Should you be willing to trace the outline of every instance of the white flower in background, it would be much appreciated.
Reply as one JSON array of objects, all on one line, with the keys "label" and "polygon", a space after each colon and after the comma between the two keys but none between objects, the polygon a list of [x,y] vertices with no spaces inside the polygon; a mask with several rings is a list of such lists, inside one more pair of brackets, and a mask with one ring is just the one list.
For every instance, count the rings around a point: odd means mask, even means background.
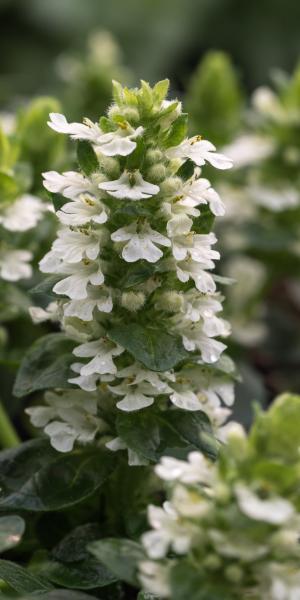
[{"label": "white flower in background", "polygon": [[291,188],[272,188],[267,186],[255,185],[251,185],[248,189],[249,198],[258,205],[275,212],[279,212],[287,209],[294,208],[300,205],[300,196],[298,190]]},{"label": "white flower in background", "polygon": [[34,323],[37,324],[47,321],[52,321],[54,322],[59,321],[60,315],[60,309],[58,304],[59,303],[55,301],[50,303],[45,309],[37,306],[33,306],[29,307],[29,313]]},{"label": "white flower in background", "polygon": [[136,146],[134,139],[143,134],[143,128],[141,127],[134,129],[128,124],[123,124],[115,131],[107,133],[103,133],[98,124],[93,122],[86,118],[83,123],[69,123],[63,114],[56,113],[50,113],[50,120],[48,124],[50,128],[57,132],[70,135],[72,139],[79,140],[86,140],[92,143],[103,154],[107,156],[113,156],[117,155],[126,156],[132,153]]},{"label": "white flower in background", "polygon": [[106,338],[100,338],[100,339],[82,344],[73,350],[74,356],[82,358],[93,357],[91,361],[82,366],[80,373],[82,375],[87,376],[95,374],[117,374],[117,369],[113,361],[113,357],[119,356],[124,350],[123,348],[115,344]]},{"label": "white flower in background", "polygon": [[108,288],[95,288],[87,286],[87,298],[80,300],[72,300],[64,304],[64,315],[67,317],[76,317],[84,321],[92,321],[96,307],[99,312],[110,313],[113,307],[113,303],[111,293]]},{"label": "white flower in background", "polygon": [[152,229],[149,224],[138,226],[137,222],[130,225],[119,229],[111,234],[111,239],[116,242],[128,242],[124,247],[122,251],[122,257],[127,262],[135,262],[138,260],[143,259],[152,263],[156,262],[163,256],[163,252],[157,247],[157,244],[168,247],[172,244],[167,237]]},{"label": "white flower in background", "polygon": [[238,484],[235,489],[238,503],[240,510],[246,515],[253,520],[262,521],[276,525],[280,525],[290,520],[294,514],[294,506],[288,501],[279,497],[273,497],[266,499],[262,499],[250,489],[242,484]]},{"label": "white flower in background", "polygon": [[139,578],[144,588],[152,594],[156,595],[160,598],[165,598],[170,597],[171,592],[170,588],[169,579],[169,570],[167,564],[162,564],[152,561],[148,561],[144,560],[139,566],[140,571],[139,574]]},{"label": "white flower in background", "polygon": [[234,169],[238,169],[261,162],[271,156],[274,151],[274,145],[273,141],[265,136],[254,134],[244,134],[225,147],[224,151],[229,158],[233,161]]},{"label": "white flower in background", "polygon": [[119,199],[126,199],[136,201],[143,199],[149,198],[159,193],[160,189],[159,186],[150,183],[144,180],[140,172],[138,171],[124,171],[119,179],[114,181],[101,182],[98,187],[102,190],[106,191],[109,195]]},{"label": "white flower in background", "polygon": [[29,194],[25,194],[18,198],[13,202],[7,205],[4,205],[3,209],[0,209],[0,224],[9,231],[19,231],[21,232],[26,231],[34,227],[41,218],[44,212],[48,210],[49,206],[41,201],[39,198]]},{"label": "white flower in background", "polygon": [[263,116],[276,121],[284,121],[286,114],[284,109],[282,105],[281,105],[277,96],[269,87],[265,86],[259,86],[254,92],[252,96],[252,104],[255,110]]},{"label": "white flower in background", "polygon": [[232,160],[221,154],[215,152],[216,148],[211,142],[201,139],[201,136],[194,136],[193,138],[187,139],[178,146],[170,148],[167,152],[168,158],[177,158],[190,159],[198,166],[203,166],[205,162],[209,162],[214,167],[222,170],[231,168],[233,164]]},{"label": "white flower in background", "polygon": [[4,280],[13,282],[18,281],[22,279],[26,279],[31,277],[32,273],[32,267],[28,263],[32,260],[33,256],[31,252],[27,250],[0,249],[0,275]]},{"label": "white flower in background", "polygon": [[176,554],[183,554],[187,553],[190,547],[193,535],[197,529],[190,524],[188,525],[185,523],[181,525],[177,513],[169,502],[165,502],[162,508],[152,505],[148,506],[148,520],[153,529],[142,535],[142,543],[146,550],[148,556],[153,559],[163,558],[167,553],[170,547]]},{"label": "white flower in background", "polygon": [[129,384],[126,380],[119,385],[115,386],[108,386],[112,393],[123,397],[123,399],[117,402],[117,407],[124,411],[129,412],[142,409],[152,405],[154,401],[154,396],[160,394],[161,392],[147,382],[142,382],[136,385],[131,382]]},{"label": "white flower in background", "polygon": [[182,483],[189,484],[200,483],[206,486],[210,486],[212,481],[214,472],[213,465],[201,452],[193,451],[195,452],[190,452],[186,461],[176,459],[176,458],[165,456],[161,457],[159,464],[155,466],[155,471],[160,478],[166,481],[179,481]]},{"label": "white flower in background", "polygon": [[29,415],[31,421],[34,426],[44,428],[46,435],[49,435],[51,444],[55,449],[61,452],[69,452],[73,448],[75,441],[83,443],[88,443],[93,441],[98,431],[105,429],[105,423],[97,417],[97,395],[91,394],[85,394],[79,390],[70,390],[59,393],[47,392],[45,395],[46,406],[36,406],[27,408],[25,412]]}]

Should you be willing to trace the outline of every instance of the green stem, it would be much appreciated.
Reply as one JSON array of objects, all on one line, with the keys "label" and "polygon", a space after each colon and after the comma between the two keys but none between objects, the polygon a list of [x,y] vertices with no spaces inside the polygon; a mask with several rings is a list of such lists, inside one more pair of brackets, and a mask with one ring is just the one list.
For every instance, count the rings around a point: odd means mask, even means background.
[{"label": "green stem", "polygon": [[21,441],[2,403],[0,401],[0,446],[3,448],[9,448],[17,446],[21,443]]}]

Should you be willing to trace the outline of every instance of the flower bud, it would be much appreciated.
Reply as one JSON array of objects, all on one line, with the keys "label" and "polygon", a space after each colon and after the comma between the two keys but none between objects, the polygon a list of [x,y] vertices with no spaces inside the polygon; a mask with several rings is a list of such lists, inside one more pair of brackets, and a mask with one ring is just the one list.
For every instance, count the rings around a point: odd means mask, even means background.
[{"label": "flower bud", "polygon": [[132,312],[136,312],[137,311],[144,305],[145,301],[145,295],[141,292],[125,292],[122,294],[121,301],[121,305],[126,309]]},{"label": "flower bud", "polygon": [[211,553],[207,555],[203,562],[203,567],[206,569],[212,570],[216,570],[220,568],[222,564],[220,557],[216,554]]},{"label": "flower bud", "polygon": [[131,123],[135,124],[139,121],[140,117],[138,110],[134,107],[124,107],[126,108],[122,109],[122,115],[125,119]]},{"label": "flower bud", "polygon": [[162,293],[156,303],[157,307],[167,311],[176,313],[181,311],[183,307],[184,303],[183,295],[181,293],[174,291],[170,291]]},{"label": "flower bud", "polygon": [[176,195],[181,188],[182,184],[182,180],[178,177],[169,177],[162,183],[161,188],[162,193],[163,193],[167,195]]},{"label": "flower bud", "polygon": [[102,155],[100,161],[101,166],[109,178],[117,179],[120,175],[120,168],[119,161],[116,159],[111,157],[105,156]]},{"label": "flower bud", "polygon": [[164,179],[166,175],[166,170],[163,164],[154,164],[147,172],[147,176],[150,181],[155,183],[159,183],[164,180]]},{"label": "flower bud", "polygon": [[145,159],[146,163],[150,165],[153,164],[157,163],[162,160],[163,155],[161,151],[158,149],[150,149],[146,152]]},{"label": "flower bud", "polygon": [[243,577],[243,571],[240,566],[236,565],[232,564],[234,565],[229,565],[225,570],[225,576],[229,581],[233,583],[240,583]]}]

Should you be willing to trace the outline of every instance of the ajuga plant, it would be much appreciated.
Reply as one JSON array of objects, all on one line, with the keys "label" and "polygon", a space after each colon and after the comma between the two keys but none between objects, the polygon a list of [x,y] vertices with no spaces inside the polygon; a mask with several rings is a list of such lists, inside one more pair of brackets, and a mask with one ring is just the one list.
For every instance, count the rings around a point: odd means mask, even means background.
[{"label": "ajuga plant", "polygon": [[[216,337],[229,335],[229,325],[220,316],[222,298],[216,287],[216,279],[211,271],[220,254],[213,247],[217,240],[211,229],[212,217],[223,213],[223,202],[200,172],[206,161],[217,168],[226,169],[232,166],[225,156],[216,153],[213,145],[200,137],[187,138],[187,115],[182,113],[180,103],[165,100],[169,82],[163,80],[152,89],[144,82],[139,90],[130,90],[114,83],[114,103],[97,124],[85,119],[83,123],[69,123],[63,115],[51,113],[49,126],[60,134],[67,134],[78,141],[79,171],[60,174],[53,171],[44,173],[44,186],[53,194],[61,227],[50,251],[40,262],[42,272],[50,274],[50,284],[56,298],[46,310],[31,309],[35,318],[57,320],[74,346],[68,357],[68,373],[59,373],[59,386],[53,378],[50,387],[72,387],[72,391],[50,392],[46,393],[46,406],[34,406],[28,409],[33,424],[44,428],[55,448],[64,452],[71,450],[75,442],[91,442],[107,429],[98,417],[106,400],[119,414],[116,434],[107,445],[112,450],[129,447],[131,462],[147,459],[134,451],[134,435],[123,428],[156,427],[156,418],[173,419],[173,408],[205,413],[216,435],[230,412],[228,408],[233,403],[232,363],[221,356],[226,346]],[[21,390],[24,373],[22,368],[16,386],[17,394]],[[53,344],[61,340],[61,333],[53,337]]]},{"label": "ajuga plant", "polygon": [[189,128],[191,133],[196,135],[200,129],[204,136],[213,141],[214,144],[221,145],[229,143],[242,127],[242,110],[244,103],[244,95],[236,72],[228,55],[220,51],[209,51],[200,62],[187,86],[186,95],[186,106],[189,113]]},{"label": "ajuga plant", "polygon": [[[300,206],[299,170],[300,152],[298,133],[300,120],[299,67],[290,78],[277,76],[276,92],[264,87],[255,91],[249,111],[244,134],[236,139],[228,148],[229,155],[235,158],[235,167],[230,184],[223,187],[221,182],[219,189],[228,199],[228,217],[219,233],[227,250],[226,274],[238,278],[242,285],[241,276],[244,271],[244,280],[253,281],[249,286],[239,286],[241,294],[236,293],[238,289],[230,290],[228,296],[233,316],[236,309],[237,314],[233,319],[233,335],[241,344],[261,347],[254,360],[260,368],[266,371],[269,386],[275,391],[280,391],[288,385],[290,389],[298,390],[299,380],[294,368],[299,351],[299,287],[297,283],[299,268],[299,228]],[[239,210],[239,231],[229,222]],[[282,339],[289,339],[289,345],[282,362]]]},{"label": "ajuga plant", "polygon": [[[32,284],[38,260],[46,249],[49,237],[54,226],[54,220],[47,216],[49,202],[43,189],[40,168],[49,168],[50,164],[59,164],[58,158],[61,154],[63,145],[50,130],[45,127],[45,119],[50,110],[59,110],[59,103],[53,98],[38,98],[15,115],[0,114],[0,214],[0,281],[1,285],[0,300],[1,339],[0,344],[0,369],[2,385],[1,394],[3,403],[8,405],[13,413],[16,407],[15,402],[11,402],[11,390],[18,363],[30,339],[34,339],[38,334],[31,325],[31,320],[28,315],[28,309],[31,303],[27,291]],[[4,434],[6,442],[1,438],[0,445],[7,442],[7,422]],[[43,222],[37,229],[36,224]]]},{"label": "ajuga plant", "polygon": [[[231,600],[250,598],[257,600],[292,600],[300,597],[299,557],[300,505],[299,483],[300,397],[284,394],[278,398],[267,413],[258,413],[248,437],[239,425],[234,426],[216,464],[199,452],[191,452],[186,462],[172,457],[163,457],[154,470],[164,482],[168,500],[161,506],[149,505],[148,514],[151,529],[142,536],[143,549],[139,547],[139,579],[150,598],[171,598],[175,600],[198,600],[202,599]],[[104,540],[92,544],[93,552],[104,554],[105,544],[109,550],[110,540]],[[130,562],[130,549],[126,558]]]},{"label": "ajuga plant", "polygon": [[[87,544],[102,537],[113,537],[113,546],[125,556],[139,550],[137,541],[146,527],[146,506],[160,497],[162,486],[154,476],[151,465],[165,455],[185,459],[190,451],[200,450],[214,459],[226,435],[226,424],[233,399],[234,366],[224,354],[225,344],[218,339],[229,335],[229,324],[220,317],[222,297],[217,290],[214,263],[219,257],[212,228],[214,216],[224,213],[222,201],[200,170],[208,163],[222,170],[231,167],[231,162],[200,136],[187,138],[187,117],[178,101],[166,100],[168,81],[161,81],[152,88],[142,81],[140,89],[127,89],[114,82],[112,105],[98,123],[86,119],[81,123],[70,122],[60,113],[50,113],[49,126],[59,135],[68,134],[77,143],[78,171],[44,171],[44,184],[52,198],[60,226],[51,250],[40,260],[40,269],[49,276],[38,286],[44,297],[50,295],[51,303],[30,308],[35,321],[50,320],[57,329],[34,343],[25,356],[17,377],[14,392],[17,397],[31,396],[27,411],[33,425],[46,433],[13,449],[0,454],[0,509],[5,520],[4,547],[19,540],[26,520],[26,530],[20,544],[10,550],[9,561],[0,561],[0,578],[19,593],[56,594],[48,590],[53,586],[66,588],[72,600],[72,589],[93,591],[94,597],[118,600],[135,597],[130,570],[117,575],[87,551]],[[120,538],[125,538],[125,547],[120,548]],[[44,404],[40,394],[46,389]]]}]

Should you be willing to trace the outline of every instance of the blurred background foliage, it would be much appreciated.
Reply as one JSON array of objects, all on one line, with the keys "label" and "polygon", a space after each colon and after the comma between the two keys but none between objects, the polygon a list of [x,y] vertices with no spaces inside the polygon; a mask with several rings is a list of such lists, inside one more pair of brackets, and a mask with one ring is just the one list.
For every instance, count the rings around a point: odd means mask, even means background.
[{"label": "blurred background foliage", "polygon": [[[190,113],[190,134],[201,132],[219,146],[229,145],[242,134],[258,134],[274,141],[274,152],[255,167],[245,165],[232,174],[218,176],[208,169],[207,173],[222,195],[229,198],[228,221],[220,224],[217,233],[223,261],[219,272],[236,278],[239,283],[224,290],[228,314],[234,326],[231,351],[239,365],[244,380],[238,386],[237,417],[247,423],[251,418],[250,406],[253,399],[265,404],[276,394],[286,389],[299,392],[300,330],[299,247],[290,243],[299,236],[300,173],[300,75],[295,76],[292,85],[286,85],[300,57],[300,2],[295,0],[163,0],[0,0],[0,109],[4,127],[11,128],[10,117],[17,112],[13,135],[18,141],[21,162],[31,168],[32,176],[29,191],[47,200],[41,184],[41,171],[49,169],[72,169],[75,163],[74,150],[47,129],[47,113],[61,106],[69,119],[80,120],[84,115],[96,120],[104,112],[111,99],[111,78],[119,80],[124,84],[135,85],[141,77],[152,83],[167,76],[171,81],[171,92],[182,99]],[[17,306],[16,314],[5,320],[5,349],[0,364],[0,374],[3,378],[3,400],[13,415],[19,410],[17,400],[11,402],[11,388],[20,357],[28,344],[44,329],[30,323],[26,308],[34,301],[27,298],[25,316],[23,302],[13,300],[9,291],[11,305]],[[256,183],[266,184],[270,173],[270,180],[283,189],[292,185],[297,194],[297,206],[275,212],[254,202],[251,196],[254,176]],[[283,123],[262,118],[250,108],[249,97],[258,86],[269,84],[272,77],[287,115]],[[54,234],[54,222],[49,215],[23,242],[34,254],[34,278],[15,287],[24,293],[39,281],[37,261],[50,245]],[[268,334],[259,339],[261,324]],[[5,285],[2,285],[3,303],[6,307]],[[238,237],[244,239],[241,247]]]}]

